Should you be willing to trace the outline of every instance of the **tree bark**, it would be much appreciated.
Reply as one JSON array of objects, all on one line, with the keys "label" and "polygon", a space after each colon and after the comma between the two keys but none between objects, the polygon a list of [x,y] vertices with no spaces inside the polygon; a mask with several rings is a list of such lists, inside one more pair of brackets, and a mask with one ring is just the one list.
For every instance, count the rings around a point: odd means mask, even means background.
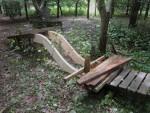
[{"label": "tree bark", "polygon": [[26,19],[29,20],[28,12],[27,5],[27,0],[24,0],[24,4],[26,16]]},{"label": "tree bark", "polygon": [[143,9],[144,9],[145,4],[146,3],[142,2],[140,8],[139,16],[140,15],[141,17],[142,13]]},{"label": "tree bark", "polygon": [[99,42],[99,49],[102,54],[105,54],[106,53],[107,41],[108,37],[107,36],[108,27],[110,18],[110,12],[111,8],[110,10],[112,4],[109,4],[113,1],[110,0],[108,5],[110,5],[106,7],[106,5],[104,1],[105,0],[97,0],[98,8],[101,18],[101,28],[100,33],[101,31]]},{"label": "tree bark", "polygon": [[89,13],[90,7],[90,0],[86,0],[88,1],[87,13],[87,17],[89,20],[89,15],[90,11]]},{"label": "tree bark", "polygon": [[129,12],[130,0],[127,1],[127,2],[126,15],[129,15]]},{"label": "tree bark", "polygon": [[47,7],[47,0],[32,0],[34,6],[38,14],[42,20],[45,20],[49,19],[50,15]]},{"label": "tree bark", "polygon": [[146,8],[145,16],[144,17],[144,21],[148,16],[148,14],[150,6],[150,0],[148,0],[148,2]]},{"label": "tree bark", "polygon": [[78,15],[78,6],[79,0],[77,0],[75,4],[75,17],[79,16]]},{"label": "tree bark", "polygon": [[141,4],[139,0],[132,0],[131,12],[129,20],[129,27],[135,27],[137,24],[138,12],[140,8],[140,4]]},{"label": "tree bark", "polygon": [[113,0],[111,0],[111,1],[110,5],[111,3],[110,10],[111,10],[110,15],[111,19],[113,17],[115,9],[115,1]]},{"label": "tree bark", "polygon": [[60,12],[59,13],[60,10],[60,6],[59,8],[60,4],[60,0],[57,0],[57,18],[59,18]]}]

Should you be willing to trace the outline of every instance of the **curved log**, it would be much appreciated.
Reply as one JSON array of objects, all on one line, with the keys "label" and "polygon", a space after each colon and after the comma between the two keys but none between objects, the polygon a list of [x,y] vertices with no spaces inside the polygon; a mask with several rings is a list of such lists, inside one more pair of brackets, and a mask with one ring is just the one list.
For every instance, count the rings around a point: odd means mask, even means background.
[{"label": "curved log", "polygon": [[35,42],[43,45],[48,51],[52,56],[59,66],[65,71],[71,73],[75,72],[77,69],[75,68],[66,61],[58,51],[49,39],[43,35],[39,34],[35,34],[35,36],[33,40]]},{"label": "curved log", "polygon": [[84,66],[84,63],[85,59],[80,55],[76,52],[76,51],[64,37],[63,35],[59,34],[56,32],[52,31],[48,31],[48,33],[49,37],[47,37],[51,40],[53,41],[51,42],[54,42],[60,45],[61,47],[62,48],[63,48],[65,55],[70,57],[74,62],[74,63],[79,64],[83,66]]}]

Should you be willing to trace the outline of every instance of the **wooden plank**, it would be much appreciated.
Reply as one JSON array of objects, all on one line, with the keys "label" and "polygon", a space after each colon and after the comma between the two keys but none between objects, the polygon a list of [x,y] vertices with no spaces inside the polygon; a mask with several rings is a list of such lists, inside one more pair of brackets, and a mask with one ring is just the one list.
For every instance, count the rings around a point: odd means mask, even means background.
[{"label": "wooden plank", "polygon": [[119,67],[123,65],[131,60],[131,58],[127,58],[117,55],[115,55],[106,60],[102,63],[99,65],[94,69],[88,73],[84,76],[80,78],[77,82],[79,83],[77,84],[83,84],[95,79],[102,75],[109,73],[110,73],[115,70]]},{"label": "wooden plank", "polygon": [[107,77],[107,78],[100,83],[94,90],[95,92],[99,92],[105,85],[109,83],[119,74],[120,70],[121,69],[119,69],[115,71],[108,76]]},{"label": "wooden plank", "polygon": [[61,48],[63,48],[65,55],[70,57],[74,62],[83,66],[84,66],[84,61],[85,61],[83,57],[76,52],[76,51],[62,35],[57,33],[53,31],[49,31],[48,33],[49,37],[47,37],[51,40],[53,41],[51,42],[55,42],[61,46]]},{"label": "wooden plank", "polygon": [[134,92],[136,92],[139,86],[145,77],[146,75],[146,73],[142,72],[140,72],[132,82],[128,88],[130,90]]},{"label": "wooden plank", "polygon": [[57,50],[54,45],[52,45],[51,41],[46,37],[45,36],[40,34],[36,34],[33,40],[34,42],[42,44],[48,51],[52,56],[60,67],[65,71],[71,73],[76,71],[78,69],[75,68],[66,61]]},{"label": "wooden plank", "polygon": [[120,87],[126,89],[135,77],[138,73],[139,72],[135,71],[132,70],[124,80],[119,86]]},{"label": "wooden plank", "polygon": [[99,84],[108,76],[109,76],[109,74],[105,74],[91,81],[86,83],[87,86],[93,87]]},{"label": "wooden plank", "polygon": [[137,92],[147,95],[150,95],[150,73],[146,75],[146,77],[140,87],[138,91]]},{"label": "wooden plank", "polygon": [[127,75],[130,71],[129,69],[123,69],[123,70],[113,81],[109,84],[115,87],[119,85]]},{"label": "wooden plank", "polygon": [[[90,63],[92,69],[93,68],[97,66],[97,65],[101,63],[106,59],[105,56],[103,56],[99,57],[99,58],[95,60]],[[80,69],[65,77],[64,80],[66,80],[70,79],[75,76],[84,72],[84,67]]]}]

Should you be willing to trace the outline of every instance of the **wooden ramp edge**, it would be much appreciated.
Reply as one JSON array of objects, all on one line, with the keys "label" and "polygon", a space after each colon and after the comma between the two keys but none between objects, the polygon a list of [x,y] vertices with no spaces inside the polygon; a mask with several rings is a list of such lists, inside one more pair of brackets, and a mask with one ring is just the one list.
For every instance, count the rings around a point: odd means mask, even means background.
[{"label": "wooden ramp edge", "polygon": [[37,43],[42,44],[48,51],[52,56],[59,66],[65,71],[69,73],[72,73],[76,71],[78,69],[75,68],[66,61],[58,51],[49,39],[43,35],[39,34],[35,34],[33,41]]},{"label": "wooden ramp edge", "polygon": [[56,43],[62,47],[60,48],[63,48],[65,55],[69,56],[74,62],[74,63],[79,64],[83,66],[84,66],[84,62],[85,60],[81,55],[76,52],[76,51],[64,37],[64,36],[56,32],[52,31],[48,31],[48,37],[51,41]]}]

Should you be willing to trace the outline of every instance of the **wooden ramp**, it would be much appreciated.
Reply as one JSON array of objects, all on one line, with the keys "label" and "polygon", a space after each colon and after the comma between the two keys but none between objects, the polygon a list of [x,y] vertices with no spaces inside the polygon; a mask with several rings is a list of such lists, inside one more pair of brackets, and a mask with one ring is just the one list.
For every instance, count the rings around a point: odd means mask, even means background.
[{"label": "wooden ramp", "polygon": [[119,73],[118,73],[114,79],[107,84],[116,88],[120,88],[134,92],[135,92],[145,95],[149,95],[150,97],[150,73],[148,73],[140,72],[128,69],[124,69]]}]

